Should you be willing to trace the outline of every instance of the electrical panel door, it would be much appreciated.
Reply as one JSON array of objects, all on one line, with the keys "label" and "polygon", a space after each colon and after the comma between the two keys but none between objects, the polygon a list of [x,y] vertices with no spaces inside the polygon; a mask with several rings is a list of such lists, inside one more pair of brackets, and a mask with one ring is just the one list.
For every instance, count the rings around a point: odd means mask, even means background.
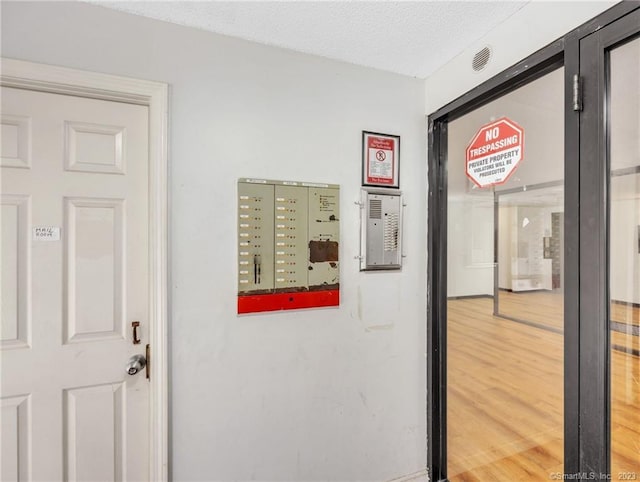
[{"label": "electrical panel door", "polygon": [[335,185],[252,179],[241,179],[238,183],[238,313],[244,313],[325,306],[339,305],[339,187]]}]

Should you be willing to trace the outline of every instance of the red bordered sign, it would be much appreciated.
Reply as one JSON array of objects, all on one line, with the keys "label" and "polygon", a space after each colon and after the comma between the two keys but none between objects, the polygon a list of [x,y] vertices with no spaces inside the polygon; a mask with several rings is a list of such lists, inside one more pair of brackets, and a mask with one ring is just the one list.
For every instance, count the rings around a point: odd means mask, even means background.
[{"label": "red bordered sign", "polygon": [[363,174],[362,185],[399,188],[400,139],[399,136],[363,131],[362,151],[363,161]]},{"label": "red bordered sign", "polygon": [[524,130],[515,122],[505,117],[481,127],[473,138],[466,150],[466,176],[479,187],[486,187],[504,184],[515,171],[524,157]]}]

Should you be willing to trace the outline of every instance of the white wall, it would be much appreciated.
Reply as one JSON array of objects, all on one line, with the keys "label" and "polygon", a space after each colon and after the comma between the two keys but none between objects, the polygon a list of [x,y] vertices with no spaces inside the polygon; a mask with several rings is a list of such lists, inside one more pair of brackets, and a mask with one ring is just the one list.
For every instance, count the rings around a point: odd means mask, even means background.
[{"label": "white wall", "polygon": [[[611,223],[610,242],[611,246],[610,265],[610,290],[612,299],[625,302],[640,303],[640,254],[638,250],[638,231],[640,224],[640,174],[630,175],[611,178]],[[637,39],[612,51],[611,58],[611,169],[617,171],[640,165],[640,40]]]},{"label": "white wall", "polygon": [[[77,3],[2,3],[2,56],[170,83],[171,338],[172,460],[174,480],[341,480],[386,480],[422,470],[426,465],[425,339],[426,287],[425,125],[423,81],[259,45]],[[328,182],[341,184],[341,307],[239,317],[235,313],[236,179],[243,176]],[[358,273],[359,215],[357,207],[361,170],[361,131],[365,129],[402,135],[401,186],[407,201],[405,236],[407,257],[402,272],[366,274]]]},{"label": "white wall", "polygon": [[447,261],[448,265],[447,276],[447,297],[462,297],[484,295],[493,295],[494,287],[494,203],[492,193],[487,196],[478,195],[472,196],[463,194],[449,197],[447,209],[448,228]]},{"label": "white wall", "polygon": [[611,178],[611,192],[612,200],[611,204],[610,259],[610,285],[611,299],[629,303],[640,303],[640,257],[638,236],[640,236],[640,174]]},{"label": "white wall", "polygon": [[514,255],[511,253],[516,251],[517,235],[517,230],[515,229],[517,222],[517,206],[501,206],[499,210],[498,231],[498,288],[511,289],[512,279],[512,270],[511,261]]},{"label": "white wall", "polygon": [[[559,38],[618,2],[612,1],[569,1],[565,2],[553,1],[539,1],[533,0],[509,18],[426,79],[425,87],[426,93],[425,113],[431,114],[441,107]],[[477,73],[470,67],[475,54],[487,45],[492,48],[492,59],[485,69]]]},{"label": "white wall", "polygon": [[[449,203],[448,296],[464,296],[493,293],[493,269],[482,261],[490,262],[493,251],[493,236],[487,233],[493,230],[493,212],[489,213],[488,202],[480,195],[467,192],[463,167],[453,168],[464,165],[464,150],[479,127],[496,118],[507,115],[525,128],[525,159],[505,188],[558,180],[563,178],[563,70],[558,70],[516,91],[451,122],[449,126]],[[615,2],[533,2],[528,4],[425,80],[425,113],[430,114],[477,86],[612,6]],[[487,45],[493,49],[492,60],[482,72],[474,72],[471,67],[473,55]]]}]

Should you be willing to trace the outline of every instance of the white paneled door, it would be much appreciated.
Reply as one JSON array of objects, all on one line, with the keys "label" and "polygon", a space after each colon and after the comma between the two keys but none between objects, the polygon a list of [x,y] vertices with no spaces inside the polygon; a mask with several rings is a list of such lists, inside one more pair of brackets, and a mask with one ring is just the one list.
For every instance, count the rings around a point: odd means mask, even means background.
[{"label": "white paneled door", "polygon": [[[144,369],[131,376],[124,371],[131,356],[144,355],[149,333],[149,315],[148,110],[145,106],[3,87],[1,94],[1,237],[1,266],[0,397],[1,401],[0,480],[139,481],[149,480],[149,383]],[[138,330],[139,344],[133,344],[133,321],[141,322]]]}]

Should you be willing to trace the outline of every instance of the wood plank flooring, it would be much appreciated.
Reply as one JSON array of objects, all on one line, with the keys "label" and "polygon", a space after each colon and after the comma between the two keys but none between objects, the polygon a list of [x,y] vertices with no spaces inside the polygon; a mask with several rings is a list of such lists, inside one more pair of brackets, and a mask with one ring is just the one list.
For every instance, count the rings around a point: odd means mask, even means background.
[{"label": "wood plank flooring", "polygon": [[559,291],[550,292],[546,291],[518,292],[499,291],[499,313],[502,315],[523,319],[556,329],[563,330],[563,294]]},{"label": "wood plank flooring", "polygon": [[[493,300],[488,298],[448,300],[448,471],[451,482],[474,481],[521,481],[551,480],[552,474],[563,472],[563,338],[561,334],[492,316]],[[640,481],[640,358],[629,354],[612,351],[612,480],[623,480],[616,475],[622,471],[635,472]],[[552,293],[508,294],[501,298],[501,313],[510,310],[513,315],[555,328],[562,328],[562,297]],[[630,320],[634,320],[635,313],[631,313]]]},{"label": "wood plank flooring", "polygon": [[640,326],[640,309],[637,307],[631,305],[618,302],[612,302],[611,307],[611,318],[616,321],[636,326]]},{"label": "wood plank flooring", "polygon": [[[499,314],[506,316],[522,319],[558,330],[563,330],[563,297],[561,292],[536,291],[532,292],[517,292],[499,291]],[[640,308],[615,302],[611,303],[611,320],[626,325],[631,330],[640,328]],[[617,331],[611,331],[611,343],[629,350],[640,351],[640,337]]]}]

